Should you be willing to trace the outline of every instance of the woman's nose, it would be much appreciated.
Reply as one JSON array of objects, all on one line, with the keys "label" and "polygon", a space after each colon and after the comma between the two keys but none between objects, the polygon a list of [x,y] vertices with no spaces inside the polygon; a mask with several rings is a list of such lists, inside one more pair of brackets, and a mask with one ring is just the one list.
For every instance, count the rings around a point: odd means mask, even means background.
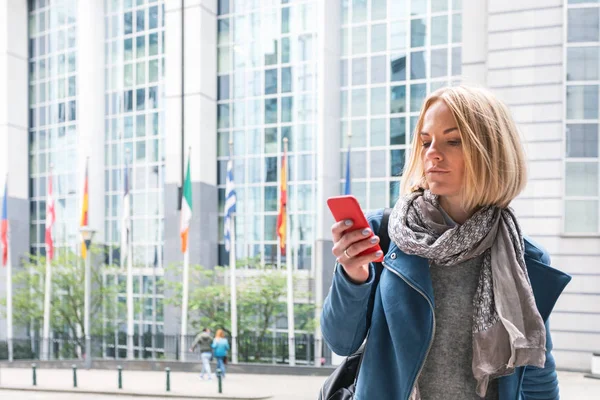
[{"label": "woman's nose", "polygon": [[428,147],[426,152],[425,155],[427,159],[433,159],[440,160],[443,158],[442,154],[438,149],[437,143],[433,142],[432,142],[429,147]]}]

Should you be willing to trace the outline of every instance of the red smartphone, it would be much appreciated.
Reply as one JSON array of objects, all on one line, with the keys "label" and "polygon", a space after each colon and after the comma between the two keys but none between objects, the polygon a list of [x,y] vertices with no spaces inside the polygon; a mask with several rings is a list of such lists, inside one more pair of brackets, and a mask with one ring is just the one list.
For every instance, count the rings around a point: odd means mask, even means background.
[{"label": "red smartphone", "polygon": [[[352,230],[358,229],[371,228],[363,212],[359,203],[355,197],[351,195],[345,195],[343,196],[336,196],[328,198],[327,203],[335,220],[338,221],[349,219],[353,221]],[[381,249],[378,243],[372,247],[359,254],[364,255],[376,252]],[[374,261],[375,262],[381,262],[383,259],[383,255]],[[374,232],[370,235],[373,236]]]}]

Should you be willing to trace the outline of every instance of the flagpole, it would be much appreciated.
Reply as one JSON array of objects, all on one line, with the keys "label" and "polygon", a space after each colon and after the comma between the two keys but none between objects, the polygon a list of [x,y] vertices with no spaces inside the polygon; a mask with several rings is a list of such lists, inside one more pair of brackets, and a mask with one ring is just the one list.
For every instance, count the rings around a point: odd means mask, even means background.
[{"label": "flagpole", "polygon": [[[46,238],[46,270],[45,279],[44,302],[43,330],[42,341],[42,360],[49,360],[49,350],[50,328],[50,318],[51,296],[51,278],[52,274],[51,269],[51,255],[52,251]],[[50,167],[50,174],[48,178],[48,190],[46,200],[46,214],[48,214],[49,210],[48,202],[53,200],[48,195],[52,186],[52,174],[53,164]],[[50,237],[52,233],[51,230],[52,227],[45,226],[46,231],[50,228]],[[46,219],[48,222],[48,215],[46,215]],[[52,221],[53,226],[54,221]]]},{"label": "flagpole", "polygon": [[[232,362],[237,365],[238,361],[238,328],[237,305],[236,261],[236,247],[235,216],[235,212],[232,212],[230,218],[229,226],[230,234],[230,242],[229,259],[231,275],[230,283],[231,310],[232,347]],[[230,161],[232,165],[231,167],[233,171],[233,162],[232,159],[233,155],[233,141],[229,140]],[[227,197],[230,193],[225,193]]]},{"label": "flagpole", "polygon": [[[287,304],[288,326],[288,348],[289,366],[295,366],[295,333],[294,310],[293,281],[293,267],[292,260],[293,250],[286,244],[286,258],[287,280]],[[289,212],[289,192],[288,194],[286,208],[286,241],[291,242],[290,232],[291,220]],[[289,174],[288,176],[289,166],[288,168],[289,161],[287,157],[288,147],[288,139],[287,137],[283,139],[284,143],[284,154],[286,158],[285,168],[286,168],[285,176],[287,181]],[[286,190],[290,189],[286,181]]]},{"label": "flagpole", "polygon": [[7,338],[8,352],[9,362],[13,362],[13,316],[12,293],[12,268],[11,255],[10,244],[7,250],[8,251],[7,264]]},{"label": "flagpole", "polygon": [[[185,246],[183,272],[183,279],[181,322],[180,353],[180,361],[186,361],[187,342],[186,339],[187,335],[188,315],[189,283],[189,232],[190,228],[188,224],[187,229],[187,235],[185,235]],[[182,184],[182,200],[181,198],[182,220],[183,220],[184,207],[186,207],[187,201],[185,198],[186,184],[188,180],[191,186],[190,166],[191,146],[188,153],[188,165],[186,173],[185,180]],[[191,219],[191,207],[190,212],[189,218]],[[192,203],[187,206],[192,207]],[[192,221],[187,221],[189,225]],[[191,187],[187,189],[191,191]]]},{"label": "flagpole", "polygon": [[[131,232],[132,230],[131,215],[130,211],[126,218],[129,218],[128,225],[131,228],[126,231],[127,239],[127,270],[126,291],[127,299],[126,297],[127,311],[127,359],[132,360],[134,359],[134,315],[133,292],[133,260],[132,237]],[[130,151],[128,147],[126,150],[126,169],[129,158]],[[127,184],[129,186],[129,178]],[[126,201],[130,201],[129,197]],[[127,174],[130,171],[126,171]],[[128,208],[129,212],[130,208]]]}]

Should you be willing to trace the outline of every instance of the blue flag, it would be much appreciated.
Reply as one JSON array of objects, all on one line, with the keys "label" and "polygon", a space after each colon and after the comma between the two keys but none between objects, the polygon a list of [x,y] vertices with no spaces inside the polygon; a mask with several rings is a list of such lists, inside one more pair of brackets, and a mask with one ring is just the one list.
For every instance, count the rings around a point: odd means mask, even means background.
[{"label": "blue flag", "polygon": [[232,216],[236,209],[236,196],[234,184],[233,173],[233,163],[231,159],[230,159],[227,164],[226,186],[225,191],[225,202],[224,211],[225,215],[224,222],[224,238],[226,250],[230,252],[231,242],[231,230]]},{"label": "blue flag", "polygon": [[351,193],[351,176],[350,161],[350,157],[351,151],[350,146],[349,144],[347,154],[346,173],[346,177],[344,194],[346,195],[350,195]]}]

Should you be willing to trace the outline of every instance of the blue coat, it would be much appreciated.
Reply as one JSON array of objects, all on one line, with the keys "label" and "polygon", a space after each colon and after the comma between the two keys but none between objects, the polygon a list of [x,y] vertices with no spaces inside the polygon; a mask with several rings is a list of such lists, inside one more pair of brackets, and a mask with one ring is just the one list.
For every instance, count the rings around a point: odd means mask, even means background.
[{"label": "blue coat", "polygon": [[213,341],[212,346],[211,346],[214,350],[214,356],[217,357],[225,357],[227,354],[230,348],[229,344],[227,339],[223,338],[217,339],[216,337]]},{"label": "blue coat", "polygon": [[[384,259],[384,267],[376,293],[371,321],[371,327],[356,388],[356,400],[397,400],[408,399],[420,372],[433,337],[433,322],[434,298],[428,263],[427,259],[402,253],[392,241],[389,250]],[[551,353],[552,343],[547,320],[559,296],[570,280],[570,276],[550,267],[549,254],[526,238],[525,243],[525,259],[537,306],[547,328],[546,362],[544,368],[518,367],[512,375],[498,378],[499,400],[535,399],[550,400],[559,399],[558,385],[554,359]],[[325,341],[335,353],[345,356],[351,355],[360,347],[367,334],[367,307],[374,277],[374,266],[371,264],[371,273],[367,282],[359,285],[351,283],[341,267],[336,266],[332,286],[323,306],[321,318],[321,327]],[[383,212],[379,211],[366,216],[374,232],[378,232]]]}]

